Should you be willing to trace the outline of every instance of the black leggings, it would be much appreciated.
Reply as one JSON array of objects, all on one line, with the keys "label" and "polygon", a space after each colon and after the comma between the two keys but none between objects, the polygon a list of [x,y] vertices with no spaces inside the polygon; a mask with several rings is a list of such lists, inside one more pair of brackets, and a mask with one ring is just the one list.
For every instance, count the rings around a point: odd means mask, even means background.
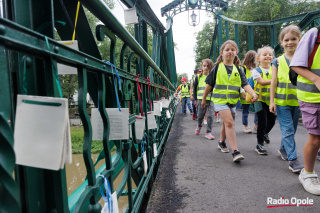
[{"label": "black leggings", "polygon": [[262,102],[262,110],[258,112],[257,111],[258,120],[257,139],[257,141],[258,143],[263,145],[264,143],[264,135],[269,133],[275,124],[276,117],[275,114],[274,114],[269,111],[269,107],[266,103]]}]

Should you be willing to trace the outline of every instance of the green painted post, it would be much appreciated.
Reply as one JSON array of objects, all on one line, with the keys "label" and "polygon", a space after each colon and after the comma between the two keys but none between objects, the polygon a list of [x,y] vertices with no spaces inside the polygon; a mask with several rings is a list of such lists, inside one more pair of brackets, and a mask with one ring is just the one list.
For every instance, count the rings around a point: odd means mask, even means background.
[{"label": "green painted post", "polygon": [[235,41],[238,47],[239,47],[239,25],[237,24],[235,24]]},{"label": "green painted post", "polygon": [[213,42],[213,60],[216,61],[217,57],[217,53],[216,55],[217,50],[216,43],[216,38]]},{"label": "green painted post", "polygon": [[274,44],[273,48],[278,44],[277,35],[277,29],[276,25],[273,25],[273,29],[272,33],[273,31],[272,39],[273,37]]},{"label": "green painted post", "polygon": [[225,37],[226,35],[225,39],[226,41],[229,40],[229,21],[225,21]]},{"label": "green painted post", "polygon": [[219,15],[218,18],[218,50],[219,52],[223,43],[222,34],[222,19]]},{"label": "green painted post", "polygon": [[[176,86],[177,86],[176,68],[175,60],[174,49],[173,39],[172,30],[172,19],[171,21],[171,25],[169,29],[166,34],[167,35],[166,39],[167,43],[167,54],[169,62],[168,72],[169,71],[170,71],[171,79],[170,79],[172,83]],[[169,17],[168,19],[170,19]]]},{"label": "green painted post", "polygon": [[248,26],[248,39],[249,43],[248,41],[249,45],[249,50],[253,50],[254,48],[254,42],[253,31],[253,27],[252,26]]}]

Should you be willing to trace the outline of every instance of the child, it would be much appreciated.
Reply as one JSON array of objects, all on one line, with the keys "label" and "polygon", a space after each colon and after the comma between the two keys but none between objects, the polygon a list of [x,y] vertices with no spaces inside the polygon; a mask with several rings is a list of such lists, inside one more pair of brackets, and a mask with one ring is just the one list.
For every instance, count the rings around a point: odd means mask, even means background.
[{"label": "child", "polygon": [[235,64],[240,64],[238,57],[237,59],[238,48],[236,43],[231,40],[227,40],[221,47],[220,54],[215,65],[206,80],[207,85],[205,89],[201,107],[206,107],[207,103],[205,99],[211,91],[216,111],[219,113],[223,121],[220,133],[220,141],[218,144],[218,148],[223,152],[229,152],[225,142],[227,138],[232,150],[233,161],[236,162],[244,159],[243,155],[240,152],[237,147],[235,130],[234,129],[234,120],[235,108],[240,95],[240,87],[244,88],[253,98],[253,101],[257,101],[258,97],[250,86],[242,69],[236,66]]},{"label": "child", "polygon": [[274,114],[269,111],[270,97],[270,90],[271,78],[272,70],[270,65],[272,61],[273,57],[274,51],[271,47],[266,46],[257,50],[257,55],[256,60],[259,62],[260,66],[256,68],[252,71],[253,80],[255,80],[259,85],[256,91],[259,93],[259,101],[254,104],[258,119],[257,140],[256,152],[261,155],[267,155],[268,153],[264,146],[265,141],[268,145],[270,142],[268,135],[275,123],[276,118]]},{"label": "child", "polygon": [[279,153],[283,160],[289,160],[289,169],[293,172],[300,172],[304,165],[298,161],[297,156],[296,145],[294,137],[297,127],[299,119],[299,114],[300,114],[298,101],[296,96],[297,92],[296,86],[293,85],[289,79],[289,65],[300,40],[300,29],[295,25],[290,25],[282,30],[279,36],[279,38],[281,45],[284,49],[284,54],[278,58],[273,60],[272,64],[272,76],[270,90],[270,112],[274,113],[276,112],[279,121],[282,137]]},{"label": "child", "polygon": [[192,101],[193,113],[193,120],[196,120],[197,118],[197,110],[194,98],[193,97],[193,87],[195,80],[195,78],[196,76],[201,74],[202,72],[202,70],[198,68],[197,67],[194,71],[194,75],[191,82],[190,93],[190,100]]},{"label": "child", "polygon": [[[240,96],[240,102],[242,105],[242,122],[244,126],[244,133],[252,133],[252,132],[249,125],[248,127],[248,122],[249,108],[251,104],[246,102],[246,94],[242,88],[241,90],[242,96]],[[251,72],[256,66],[255,62],[256,52],[252,50],[246,53],[243,63],[243,69],[246,75],[247,80],[248,79],[252,77]],[[255,128],[257,128],[258,123],[256,113],[254,122],[255,124]]]},{"label": "child", "polygon": [[192,108],[190,102],[190,87],[187,83],[187,79],[186,78],[182,78],[181,80],[182,84],[177,88],[176,92],[177,94],[179,90],[181,90],[181,94],[180,101],[182,104],[182,112],[185,116],[187,113],[186,105],[187,105],[190,112],[192,115]]},{"label": "child", "polygon": [[304,147],[304,169],[302,169],[299,176],[299,180],[305,189],[307,191],[312,194],[320,195],[320,183],[317,175],[314,171],[314,167],[318,151],[320,147],[320,71],[320,50],[315,42],[320,43],[320,25],[319,27],[310,29],[302,38],[291,61],[290,66],[298,75],[297,82],[297,96],[302,114],[303,123],[307,130],[308,130],[309,136],[308,140]]},{"label": "child", "polygon": [[[205,137],[210,140],[211,140],[215,139],[211,132],[212,131],[213,121],[214,105],[212,101],[210,100],[213,98],[209,97],[203,98],[203,96],[206,85],[205,81],[211,70],[213,66],[213,62],[209,59],[203,59],[200,64],[202,68],[202,74],[196,76],[194,84],[193,94],[196,105],[197,103],[198,119],[198,124],[196,128],[195,133],[197,135],[199,135],[202,127],[202,123],[206,112],[207,112],[207,128]],[[209,104],[205,107],[201,108],[201,102],[203,101]]]}]

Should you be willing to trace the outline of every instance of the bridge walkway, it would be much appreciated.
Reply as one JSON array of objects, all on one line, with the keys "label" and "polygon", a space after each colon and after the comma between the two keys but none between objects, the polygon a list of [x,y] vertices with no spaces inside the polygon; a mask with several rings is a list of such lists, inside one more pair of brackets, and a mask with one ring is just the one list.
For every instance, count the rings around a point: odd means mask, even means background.
[{"label": "bridge walkway", "polygon": [[[281,135],[278,120],[270,135],[271,143],[265,145],[269,154],[265,156],[258,155],[255,151],[256,135],[243,133],[243,128],[241,119],[242,115],[241,110],[237,110],[235,130],[239,149],[246,159],[238,163],[233,163],[231,153],[222,153],[217,147],[221,123],[214,123],[213,132],[216,139],[211,141],[204,137],[205,127],[198,136],[193,133],[197,124],[190,115],[182,115],[179,107],[173,124],[159,172],[153,187],[147,208],[147,212],[262,212],[270,212],[267,203],[267,197],[278,199],[282,197],[290,199],[294,197],[302,199],[314,199],[314,207],[290,207],[272,208],[272,212],[320,212],[319,198],[306,192],[298,180],[298,174],[292,173],[288,168],[288,163],[282,160],[277,151],[280,145]],[[298,157],[303,164],[303,147],[307,139],[308,134],[303,125],[299,124],[296,135]],[[316,161],[315,171],[320,172],[320,162]],[[254,114],[250,113],[249,122],[252,127]]]}]

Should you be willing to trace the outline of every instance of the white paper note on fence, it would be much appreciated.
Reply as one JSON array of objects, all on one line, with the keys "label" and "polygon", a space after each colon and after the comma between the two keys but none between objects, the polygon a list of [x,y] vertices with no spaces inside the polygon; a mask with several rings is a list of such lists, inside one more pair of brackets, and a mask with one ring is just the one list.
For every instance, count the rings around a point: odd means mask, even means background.
[{"label": "white paper note on fence", "polygon": [[154,115],[159,116],[161,116],[160,106],[160,102],[158,101],[153,101],[154,111]]},{"label": "white paper note on fence", "polygon": [[15,126],[14,137],[14,148],[16,156],[16,164],[33,167],[54,170],[58,170],[63,168],[65,163],[71,163],[72,159],[72,153],[69,121],[68,104],[68,100],[64,98],[59,98],[35,96],[19,95],[17,97],[17,102]]},{"label": "white paper note on fence", "polygon": [[137,14],[136,9],[134,6],[133,8],[131,8],[124,10],[124,14],[125,22],[126,25],[133,24],[137,24],[138,22],[138,18]]},{"label": "white paper note on fence", "polygon": [[167,119],[171,118],[171,114],[170,114],[169,110],[166,110],[166,115]]},{"label": "white paper note on fence", "polygon": [[148,128],[149,130],[152,129],[156,129],[157,127],[156,121],[155,119],[154,112],[152,111],[147,113],[148,124]]},{"label": "white paper note on fence", "polygon": [[153,145],[153,156],[154,158],[157,157],[158,153],[157,152],[157,145],[155,142]]},{"label": "white paper note on fence", "polygon": [[[141,140],[142,140],[145,128],[145,117],[136,115],[135,127],[136,139]],[[132,137],[132,128],[130,125],[130,134]]]},{"label": "white paper note on fence", "polygon": [[147,159],[146,152],[143,152],[143,156],[144,170],[144,176],[146,177],[147,176],[147,172],[148,168]]},{"label": "white paper note on fence", "polygon": [[[62,64],[58,63],[57,66],[58,70],[58,74],[77,74],[77,68],[75,67],[69,66]],[[68,46],[69,47],[76,50],[79,50],[78,45],[78,41],[76,40],[70,40],[66,41],[58,41],[58,42]]]},{"label": "white paper note on fence", "polygon": [[[107,113],[109,118],[110,126],[110,131],[109,140],[125,140],[129,139],[129,109],[127,108],[121,108],[120,112],[118,108],[106,108]],[[92,139],[95,140],[102,140],[103,138],[103,126],[102,119],[100,113],[97,108],[92,108],[91,111],[92,134]]]},{"label": "white paper note on fence", "polygon": [[112,207],[110,207],[111,208],[113,209],[109,210],[109,207],[108,203],[108,202],[105,203],[103,209],[102,207],[101,213],[119,213],[118,202],[117,198],[117,194],[115,190],[114,193],[113,192],[111,196],[112,200]]},{"label": "white paper note on fence", "polygon": [[163,109],[162,105],[162,101],[160,99],[159,103],[160,107],[160,112],[162,112],[162,107]]},{"label": "white paper note on fence", "polygon": [[171,102],[167,99],[162,99],[162,107],[164,108],[168,108],[170,103]]}]

